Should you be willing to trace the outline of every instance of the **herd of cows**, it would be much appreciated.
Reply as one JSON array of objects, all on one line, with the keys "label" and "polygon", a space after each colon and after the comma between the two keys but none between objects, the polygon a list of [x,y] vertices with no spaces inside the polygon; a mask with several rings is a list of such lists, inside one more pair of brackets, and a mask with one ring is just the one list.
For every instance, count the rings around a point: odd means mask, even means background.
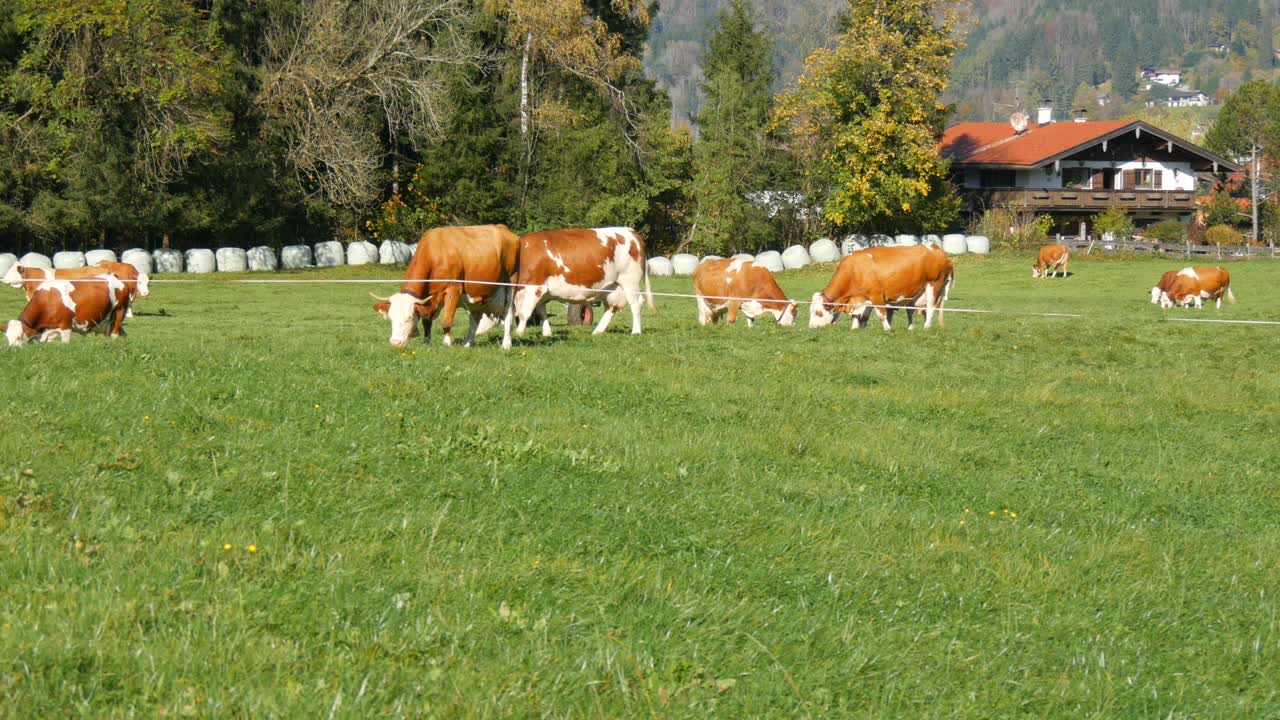
[{"label": "herd of cows", "polygon": [[[428,342],[435,319],[440,318],[444,345],[451,345],[455,313],[460,305],[471,315],[465,345],[500,322],[503,328],[502,348],[511,348],[513,332],[522,336],[530,322],[540,324],[543,336],[552,334],[545,305],[552,300],[577,305],[603,304],[604,311],[592,334],[605,333],[615,313],[630,307],[633,335],[641,332],[642,302],[654,308],[642,238],[631,228],[563,229],[517,235],[504,225],[435,228],[423,233],[398,293],[376,299],[373,310],[391,322],[390,345],[401,349],[420,332]],[[916,311],[923,311],[928,329],[936,316],[941,326],[955,271],[945,252],[934,245],[872,247],[854,252],[840,260],[829,283],[809,301],[809,328],[825,327],[847,313],[854,327],[864,328],[873,310],[888,331],[895,308],[907,310],[909,330]],[[149,295],[149,277],[130,264],[104,261],[88,268],[48,269],[12,265],[2,281],[25,292],[28,302],[17,319],[9,321],[4,334],[10,346],[57,339],[68,342],[72,331],[119,336],[134,299]],[[742,312],[749,327],[760,315],[770,315],[782,326],[794,325],[799,301],[787,298],[770,271],[746,256],[704,261],[693,274],[698,323],[706,326],[725,315],[731,325]],[[1166,307],[1201,305],[1206,300],[1235,302],[1228,272],[1220,267],[1189,267],[1165,273],[1151,292],[1151,302]],[[1033,277],[1066,276],[1071,251],[1064,245],[1042,246],[1032,269]]]}]

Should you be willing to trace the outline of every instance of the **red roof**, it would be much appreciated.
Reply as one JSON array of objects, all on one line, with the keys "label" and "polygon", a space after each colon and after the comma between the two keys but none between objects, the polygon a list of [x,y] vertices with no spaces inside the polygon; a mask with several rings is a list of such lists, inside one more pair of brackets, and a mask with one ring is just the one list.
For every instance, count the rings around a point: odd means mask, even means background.
[{"label": "red roof", "polygon": [[1017,135],[1009,123],[989,122],[969,122],[956,124],[946,130],[939,147],[942,155],[963,164],[1007,165],[1032,167],[1074,148],[1101,140],[1109,134],[1133,124],[1134,120],[1061,122],[1044,125],[1032,125],[1021,135]]}]

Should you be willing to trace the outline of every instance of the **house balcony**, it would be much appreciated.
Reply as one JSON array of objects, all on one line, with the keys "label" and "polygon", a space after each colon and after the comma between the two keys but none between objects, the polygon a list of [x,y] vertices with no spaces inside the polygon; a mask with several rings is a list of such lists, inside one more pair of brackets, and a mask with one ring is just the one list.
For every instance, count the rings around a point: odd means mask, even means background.
[{"label": "house balcony", "polygon": [[1194,212],[1196,208],[1195,193],[1191,191],[1089,189],[991,188],[977,189],[963,188],[961,193],[970,209],[978,209],[1009,205],[1024,206],[1030,210],[1068,212],[1098,212],[1114,206],[1133,211],[1167,210],[1182,213]]}]

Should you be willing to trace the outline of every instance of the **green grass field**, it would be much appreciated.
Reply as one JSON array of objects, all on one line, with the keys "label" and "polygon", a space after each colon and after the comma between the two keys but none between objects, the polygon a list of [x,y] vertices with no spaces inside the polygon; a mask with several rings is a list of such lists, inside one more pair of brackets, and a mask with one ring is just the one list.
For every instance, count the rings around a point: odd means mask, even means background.
[{"label": "green grass field", "polygon": [[[1084,312],[1086,320],[948,313],[945,330],[866,329],[697,326],[692,300],[664,298],[635,338],[625,312],[603,338],[557,323],[552,341],[530,336],[504,354],[491,333],[477,348],[387,347],[388,324],[372,312],[368,285],[233,285],[205,275],[201,284],[156,284],[122,339],[76,336],[70,344],[0,350],[4,392],[0,431],[0,716],[391,717],[521,716],[794,717],[1280,717],[1280,372],[1280,327],[1175,323],[1173,316],[1280,320],[1280,262],[1231,263],[1237,305],[1165,312],[1148,303],[1150,286],[1179,260],[1073,258],[1071,279],[1032,281],[1027,258],[959,257],[952,307]],[[827,281],[831,265],[778,276],[787,291],[804,300]],[[300,277],[396,277],[397,268],[344,268]],[[0,287],[0,320],[17,315],[21,293]],[[688,292],[688,278],[660,278],[655,291]]]}]

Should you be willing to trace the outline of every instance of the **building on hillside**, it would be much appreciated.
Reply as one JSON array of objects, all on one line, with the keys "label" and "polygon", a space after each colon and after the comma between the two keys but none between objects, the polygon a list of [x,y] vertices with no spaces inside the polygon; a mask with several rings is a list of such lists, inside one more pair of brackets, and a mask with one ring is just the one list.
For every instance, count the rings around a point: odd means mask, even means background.
[{"label": "building on hillside", "polygon": [[1202,92],[1197,90],[1172,90],[1169,96],[1165,103],[1167,107],[1205,107],[1212,104],[1212,100],[1209,96]]},{"label": "building on hillside", "polygon": [[1241,169],[1238,164],[1139,120],[1029,123],[1020,113],[1008,123],[971,122],[955,124],[946,130],[939,147],[941,154],[952,161],[953,178],[961,192],[966,212],[972,214],[996,206],[1014,206],[1053,216],[1060,232],[1075,232],[1080,223],[1113,206],[1125,209],[1139,227],[1165,219],[1188,220],[1196,210],[1197,182],[1211,180]]},{"label": "building on hillside", "polygon": [[1182,84],[1183,73],[1178,70],[1156,69],[1149,75],[1150,82],[1164,85],[1170,87],[1176,87]]}]

